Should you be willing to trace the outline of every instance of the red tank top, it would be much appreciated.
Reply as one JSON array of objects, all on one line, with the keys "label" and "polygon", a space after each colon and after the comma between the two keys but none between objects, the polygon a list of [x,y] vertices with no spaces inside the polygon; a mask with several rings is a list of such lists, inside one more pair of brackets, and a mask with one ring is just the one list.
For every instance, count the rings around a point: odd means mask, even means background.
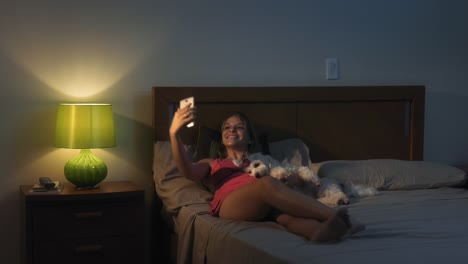
[{"label": "red tank top", "polygon": [[215,159],[211,164],[211,181],[215,187],[215,190],[219,189],[222,185],[231,179],[245,173],[242,169],[236,166],[231,160],[223,159]]},{"label": "red tank top", "polygon": [[215,191],[213,199],[211,202],[210,207],[211,213],[215,216],[219,216],[219,212],[222,204],[225,198],[233,191],[243,186],[256,180],[256,178],[251,176],[238,167],[230,160],[217,159],[212,162],[211,167],[211,173],[212,181],[215,187]]}]

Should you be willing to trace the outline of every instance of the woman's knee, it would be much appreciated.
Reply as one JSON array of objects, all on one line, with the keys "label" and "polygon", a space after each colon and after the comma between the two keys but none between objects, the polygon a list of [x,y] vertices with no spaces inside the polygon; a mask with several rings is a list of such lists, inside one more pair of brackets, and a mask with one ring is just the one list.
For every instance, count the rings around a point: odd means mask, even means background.
[{"label": "woman's knee", "polygon": [[276,222],[281,225],[287,227],[289,223],[293,220],[293,217],[287,214],[283,214],[285,213],[278,215],[276,218]]}]

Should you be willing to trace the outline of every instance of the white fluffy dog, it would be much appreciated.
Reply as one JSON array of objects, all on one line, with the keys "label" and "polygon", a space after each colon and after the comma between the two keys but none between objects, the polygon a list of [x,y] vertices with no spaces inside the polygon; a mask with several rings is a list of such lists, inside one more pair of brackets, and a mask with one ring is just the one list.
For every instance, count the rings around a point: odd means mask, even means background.
[{"label": "white fluffy dog", "polygon": [[378,192],[376,188],[359,185],[355,185],[349,182],[338,182],[336,179],[324,177],[325,178],[320,178],[321,182],[318,192],[317,196],[317,200],[325,204],[333,206],[340,205],[348,205],[350,202],[350,197],[361,197],[374,196],[378,194]]},{"label": "white fluffy dog", "polygon": [[282,164],[270,156],[259,153],[255,153],[247,157],[251,161],[249,166],[243,168],[243,170],[253,177],[260,178],[269,175],[279,180],[292,188],[297,189],[307,194],[314,196],[318,191],[318,186],[320,186],[320,180],[316,173],[306,166],[293,166],[289,164]]},{"label": "white fluffy dog", "polygon": [[[317,174],[307,166],[301,166],[299,167],[288,164],[282,164],[270,156],[256,153],[249,156],[250,164],[242,169],[252,176],[258,178],[269,175],[285,183],[292,188],[297,189],[308,195],[315,197],[319,201],[330,206],[345,205],[349,204],[350,200],[349,196],[361,197],[373,195],[377,194],[376,189],[340,183],[333,179],[325,178],[319,178]],[[242,166],[240,163],[236,165]]]}]

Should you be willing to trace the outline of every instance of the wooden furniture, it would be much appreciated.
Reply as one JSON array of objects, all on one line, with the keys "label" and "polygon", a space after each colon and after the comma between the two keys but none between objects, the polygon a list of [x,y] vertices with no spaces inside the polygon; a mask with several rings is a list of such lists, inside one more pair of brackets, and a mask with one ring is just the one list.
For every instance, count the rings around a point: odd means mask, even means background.
[{"label": "wooden furniture", "polygon": [[[168,131],[173,114],[179,105],[179,100],[194,95],[198,118],[194,127],[182,130],[181,137],[185,144],[196,146],[201,126],[220,131],[222,119],[238,110],[246,113],[253,123],[258,134],[266,134],[269,142],[294,137],[300,137],[309,147],[311,161],[380,159],[423,160],[425,93],[425,86],[401,86],[359,86],[287,87],[283,86],[265,87],[153,87],[153,115],[154,141],[162,141],[169,140]],[[164,221],[158,216],[161,209],[161,201],[154,201],[156,216],[152,224],[159,225],[152,230],[158,230],[152,237],[166,237],[154,245],[150,248],[155,251],[162,248],[173,248],[169,243],[171,230],[164,225]],[[158,244],[162,242],[168,243],[165,245]]]},{"label": "wooden furniture", "polygon": [[309,147],[312,163],[326,160],[349,159],[391,158],[409,160],[423,160],[425,86],[351,86],[349,87],[153,87],[153,104],[155,140],[168,140],[168,132],[171,118],[178,105],[179,100],[194,95],[198,118],[195,128],[183,130],[182,137],[184,143],[193,145],[197,143],[199,127],[205,126],[219,131],[223,119],[229,114],[238,111],[246,113],[252,121],[258,134],[266,133],[270,142],[292,137],[300,137]]},{"label": "wooden furniture", "polygon": [[23,263],[32,264],[46,263],[50,264],[57,263],[144,263],[145,259],[144,234],[144,189],[127,180],[118,182],[101,182],[99,189],[87,190],[76,190],[73,185],[66,183],[63,190],[59,192],[41,193],[31,192],[32,186],[26,185],[20,186],[22,200],[23,242]]}]

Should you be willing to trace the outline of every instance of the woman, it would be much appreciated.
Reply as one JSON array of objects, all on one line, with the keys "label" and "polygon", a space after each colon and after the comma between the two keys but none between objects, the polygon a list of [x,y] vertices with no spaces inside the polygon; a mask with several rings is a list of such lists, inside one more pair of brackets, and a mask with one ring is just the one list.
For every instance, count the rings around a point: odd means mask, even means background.
[{"label": "woman", "polygon": [[170,138],[174,158],[179,169],[184,176],[195,181],[206,181],[216,189],[211,205],[211,211],[214,216],[236,220],[251,221],[261,221],[272,215],[273,212],[283,212],[275,214],[273,219],[291,232],[317,242],[324,242],[339,241],[345,234],[356,232],[365,228],[362,224],[352,224],[346,208],[336,210],[326,206],[312,198],[289,188],[279,181],[271,177],[254,178],[243,172],[235,163],[244,161],[255,142],[255,135],[252,127],[247,117],[240,113],[233,114],[225,119],[222,126],[222,133],[223,157],[219,159],[204,159],[194,164],[186,155],[183,144],[179,135],[181,128],[195,119],[196,109],[188,105],[187,107],[176,110],[170,129]]}]

